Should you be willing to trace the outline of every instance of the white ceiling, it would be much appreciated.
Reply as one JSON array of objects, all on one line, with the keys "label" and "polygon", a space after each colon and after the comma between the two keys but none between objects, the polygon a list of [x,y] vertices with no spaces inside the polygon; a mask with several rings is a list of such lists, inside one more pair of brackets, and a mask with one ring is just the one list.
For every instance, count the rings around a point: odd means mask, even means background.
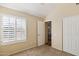
[{"label": "white ceiling", "polygon": [[20,11],[27,13],[28,13],[35,16],[44,17],[48,15],[56,6],[56,4],[52,3],[0,3],[0,5],[6,7]]}]

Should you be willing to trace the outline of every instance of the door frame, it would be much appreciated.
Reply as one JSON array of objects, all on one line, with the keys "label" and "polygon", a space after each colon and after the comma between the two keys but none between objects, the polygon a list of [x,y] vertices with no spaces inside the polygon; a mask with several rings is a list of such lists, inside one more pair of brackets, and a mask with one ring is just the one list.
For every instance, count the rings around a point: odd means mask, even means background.
[{"label": "door frame", "polygon": [[[46,22],[49,22],[50,21],[51,22],[51,47],[52,47],[52,43],[53,41],[52,41],[52,20],[45,21],[45,25],[46,25]],[[45,37],[45,38],[47,38]],[[46,40],[46,39],[45,40]]]}]

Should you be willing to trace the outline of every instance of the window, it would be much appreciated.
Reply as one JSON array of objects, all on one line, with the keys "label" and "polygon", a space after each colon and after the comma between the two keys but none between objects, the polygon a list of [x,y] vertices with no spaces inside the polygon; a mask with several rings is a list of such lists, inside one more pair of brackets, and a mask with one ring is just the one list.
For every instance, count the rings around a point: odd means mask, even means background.
[{"label": "window", "polygon": [[1,30],[0,33],[1,38],[0,41],[2,45],[11,44],[19,42],[22,42],[26,40],[26,19],[25,18],[20,16],[6,15],[1,15],[0,18],[1,19],[0,21],[1,25],[0,23]]}]

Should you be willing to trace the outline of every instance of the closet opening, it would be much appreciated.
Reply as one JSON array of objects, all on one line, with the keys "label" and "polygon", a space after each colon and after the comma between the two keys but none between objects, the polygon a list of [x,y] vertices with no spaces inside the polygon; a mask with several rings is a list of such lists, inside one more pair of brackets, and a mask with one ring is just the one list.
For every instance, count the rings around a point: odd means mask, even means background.
[{"label": "closet opening", "polygon": [[51,21],[47,21],[46,23],[45,21],[45,44],[51,46]]}]

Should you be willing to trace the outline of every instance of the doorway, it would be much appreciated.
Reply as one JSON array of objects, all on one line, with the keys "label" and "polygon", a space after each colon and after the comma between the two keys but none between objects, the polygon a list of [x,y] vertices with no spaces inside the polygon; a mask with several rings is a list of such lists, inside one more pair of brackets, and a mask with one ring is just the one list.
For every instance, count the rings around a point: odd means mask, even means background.
[{"label": "doorway", "polygon": [[51,46],[51,21],[47,21],[49,22],[45,22],[45,44]]}]

